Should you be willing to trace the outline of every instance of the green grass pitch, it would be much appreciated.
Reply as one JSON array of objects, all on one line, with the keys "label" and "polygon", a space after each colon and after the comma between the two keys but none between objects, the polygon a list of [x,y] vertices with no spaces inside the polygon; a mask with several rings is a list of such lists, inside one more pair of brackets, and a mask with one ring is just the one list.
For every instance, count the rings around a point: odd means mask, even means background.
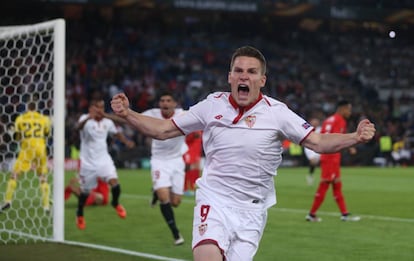
[{"label": "green grass pitch", "polygon": [[[322,261],[373,260],[377,261],[400,260],[414,260],[414,168],[347,167],[342,169],[343,190],[347,205],[351,213],[362,216],[361,222],[343,222],[339,220],[339,211],[333,199],[331,188],[328,192],[326,199],[318,213],[323,220],[319,223],[307,223],[304,218],[311,206],[318,182],[319,170],[315,172],[316,178],[314,186],[307,186],[306,181],[307,168],[280,168],[275,179],[278,204],[269,209],[268,222],[255,261],[283,260],[294,261]],[[118,170],[122,189],[121,202],[129,212],[126,219],[120,219],[110,206],[86,207],[85,212],[87,227],[83,232],[77,229],[75,224],[76,200],[74,196],[65,203],[65,244],[45,243],[18,245],[0,245],[1,260],[26,260],[29,255],[31,260],[115,260],[119,261],[134,260],[192,260],[191,243],[192,218],[194,202],[194,197],[184,197],[181,205],[174,209],[178,225],[186,241],[184,245],[174,246],[171,234],[160,213],[158,206],[154,208],[149,207],[151,184],[149,170]],[[96,247],[101,245],[117,251],[102,250]],[[73,176],[73,173],[66,173],[66,180]],[[80,246],[75,242],[80,242],[86,246],[90,245],[95,247]]]}]

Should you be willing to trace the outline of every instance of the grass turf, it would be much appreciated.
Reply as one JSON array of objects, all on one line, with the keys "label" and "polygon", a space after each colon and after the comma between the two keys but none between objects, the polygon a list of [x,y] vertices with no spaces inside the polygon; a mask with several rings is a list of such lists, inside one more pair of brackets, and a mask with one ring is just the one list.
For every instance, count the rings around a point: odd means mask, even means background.
[{"label": "grass turf", "polygon": [[[320,223],[308,223],[304,218],[310,208],[317,185],[319,175],[317,170],[315,185],[307,186],[305,178],[307,172],[307,168],[281,168],[278,175],[275,179],[277,192],[278,204],[269,209],[268,223],[255,260],[293,260],[319,261],[342,260],[412,260],[414,253],[412,242],[414,234],[414,191],[411,187],[414,183],[414,168],[390,168],[351,167],[342,169],[344,195],[350,212],[363,217],[360,222],[343,222],[339,220],[339,211],[332,197],[331,189],[327,192],[327,197],[318,214],[324,220]],[[45,243],[16,245],[0,245],[0,253],[8,253],[8,260],[26,260],[29,255],[34,260],[38,256],[61,261],[79,258],[86,260],[169,260],[175,259],[192,260],[191,241],[192,217],[194,202],[193,197],[185,197],[181,205],[174,210],[178,225],[186,241],[183,246],[174,246],[172,236],[160,213],[159,208],[150,208],[149,204],[151,184],[149,170],[118,170],[122,187],[121,202],[128,211],[128,216],[124,220],[117,217],[115,210],[109,206],[87,207],[85,213],[87,228],[82,232],[77,229],[75,223],[76,200],[74,196],[65,203],[65,238],[69,243],[78,242],[105,246],[125,251],[121,253],[68,244]],[[66,173],[67,180],[75,174]]]}]

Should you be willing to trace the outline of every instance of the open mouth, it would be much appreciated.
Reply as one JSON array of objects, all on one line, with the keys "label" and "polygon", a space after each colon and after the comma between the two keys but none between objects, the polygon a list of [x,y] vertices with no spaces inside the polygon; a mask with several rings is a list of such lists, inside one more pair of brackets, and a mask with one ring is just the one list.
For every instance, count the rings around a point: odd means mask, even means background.
[{"label": "open mouth", "polygon": [[239,84],[238,87],[238,92],[244,92],[248,93],[249,91],[249,87],[247,85],[243,84]]}]

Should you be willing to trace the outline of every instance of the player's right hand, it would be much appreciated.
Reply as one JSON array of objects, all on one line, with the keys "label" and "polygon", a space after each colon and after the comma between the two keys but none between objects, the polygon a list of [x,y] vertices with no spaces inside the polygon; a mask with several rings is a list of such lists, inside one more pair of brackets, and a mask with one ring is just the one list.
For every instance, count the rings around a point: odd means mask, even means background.
[{"label": "player's right hand", "polygon": [[111,107],[115,114],[119,116],[124,118],[128,115],[129,107],[129,101],[127,97],[124,93],[121,93],[114,95],[111,101]]}]

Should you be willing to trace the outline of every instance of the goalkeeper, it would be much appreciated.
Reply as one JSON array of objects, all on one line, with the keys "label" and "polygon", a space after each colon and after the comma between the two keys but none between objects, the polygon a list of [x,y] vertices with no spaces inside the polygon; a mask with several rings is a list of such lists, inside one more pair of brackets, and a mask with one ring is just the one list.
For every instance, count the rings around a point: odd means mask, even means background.
[{"label": "goalkeeper", "polygon": [[17,186],[17,179],[20,173],[26,173],[31,170],[33,165],[36,173],[39,177],[40,181],[40,186],[42,198],[42,206],[45,212],[49,212],[50,208],[50,202],[49,197],[50,191],[50,187],[47,181],[48,168],[47,163],[47,148],[46,150],[47,138],[49,137],[51,128],[51,121],[49,117],[42,114],[36,110],[36,103],[31,101],[28,105],[28,111],[18,116],[15,121],[15,139],[20,141],[20,151],[12,169],[12,173],[7,185],[5,197],[5,201],[1,208],[1,212],[11,207],[13,196]]}]

